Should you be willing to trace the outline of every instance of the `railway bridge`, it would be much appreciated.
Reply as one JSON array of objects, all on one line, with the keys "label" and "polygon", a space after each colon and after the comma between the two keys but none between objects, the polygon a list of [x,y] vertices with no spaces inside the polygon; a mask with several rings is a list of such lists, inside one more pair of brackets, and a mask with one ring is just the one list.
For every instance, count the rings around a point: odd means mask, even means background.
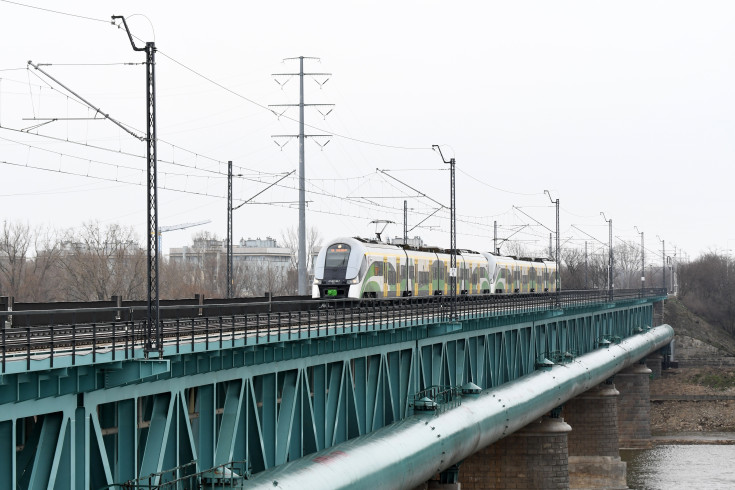
[{"label": "railway bridge", "polygon": [[647,444],[647,356],[664,352],[673,337],[673,329],[654,320],[656,309],[666,297],[665,289],[639,289],[618,291],[563,291],[558,293],[447,298],[402,298],[364,302],[333,300],[325,302],[279,301],[169,306],[161,327],[163,345],[161,357],[145,356],[146,326],[135,308],[115,307],[67,310],[0,311],[0,488],[46,489],[157,488],[512,488],[559,488],[617,484],[624,469],[617,447]]}]

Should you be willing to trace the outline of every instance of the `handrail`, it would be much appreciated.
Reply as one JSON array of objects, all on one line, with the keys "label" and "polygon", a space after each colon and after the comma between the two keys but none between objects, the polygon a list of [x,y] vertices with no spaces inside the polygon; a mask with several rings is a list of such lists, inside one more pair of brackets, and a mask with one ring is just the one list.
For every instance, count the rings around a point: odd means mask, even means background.
[{"label": "handrail", "polygon": [[[203,342],[206,350],[231,348],[245,344],[259,344],[346,333],[350,334],[450,322],[450,296],[397,298],[363,301],[338,299],[302,302],[298,311],[217,311],[215,305],[186,305],[177,309],[184,312],[205,307],[214,308],[205,314],[161,320],[165,346],[173,346],[177,352]],[[29,370],[32,358],[50,358],[50,367],[54,367],[54,357],[71,356],[72,365],[81,353],[92,353],[93,362],[101,352],[112,352],[112,360],[141,357],[141,347],[145,339],[145,320],[128,313],[124,319],[91,323],[58,323],[50,325],[20,325],[19,317],[36,315],[39,310],[0,312],[0,373],[6,373],[7,361],[24,360]],[[511,314],[541,314],[569,307],[592,306],[611,303],[607,290],[561,291],[563,292],[473,296],[465,295],[456,297],[459,320]],[[665,289],[653,288],[646,290],[637,289],[616,291],[613,301],[662,298],[665,294]],[[123,311],[129,308],[104,307],[93,311]],[[12,316],[15,326],[7,326],[5,319]],[[73,316],[79,311],[58,310]]]}]

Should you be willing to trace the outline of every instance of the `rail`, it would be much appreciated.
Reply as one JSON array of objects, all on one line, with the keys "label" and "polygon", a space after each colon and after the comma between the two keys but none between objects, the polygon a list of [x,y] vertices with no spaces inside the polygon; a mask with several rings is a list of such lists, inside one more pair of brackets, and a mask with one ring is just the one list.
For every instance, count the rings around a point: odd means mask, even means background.
[{"label": "rail", "polygon": [[[197,343],[203,344],[205,350],[231,348],[246,340],[248,344],[268,343],[332,335],[402,328],[450,321],[452,309],[460,321],[491,316],[538,313],[573,307],[593,307],[617,301],[655,298],[665,296],[664,288],[616,290],[612,301],[608,290],[563,291],[556,293],[485,295],[479,296],[458,296],[453,308],[452,297],[446,296],[395,298],[363,301],[339,299],[321,300],[295,303],[290,301],[285,309],[280,301],[242,304],[240,313],[237,304],[229,303],[181,306],[177,310],[191,312],[189,317],[179,317],[160,321],[165,348],[177,354],[190,346],[193,352]],[[50,367],[54,368],[54,358],[71,355],[71,364],[75,365],[79,355],[91,355],[93,364],[101,353],[111,353],[111,361],[140,357],[145,339],[146,321],[135,319],[134,311],[122,315],[119,307],[96,308],[92,313],[101,317],[110,315],[112,320],[89,323],[63,323],[33,326],[32,318],[37,315],[47,315],[55,310],[0,311],[0,373],[5,373],[9,361],[25,361],[29,371],[32,359],[49,358]],[[89,309],[57,310],[62,322],[75,313],[91,314]],[[271,311],[247,312],[258,305]]]}]

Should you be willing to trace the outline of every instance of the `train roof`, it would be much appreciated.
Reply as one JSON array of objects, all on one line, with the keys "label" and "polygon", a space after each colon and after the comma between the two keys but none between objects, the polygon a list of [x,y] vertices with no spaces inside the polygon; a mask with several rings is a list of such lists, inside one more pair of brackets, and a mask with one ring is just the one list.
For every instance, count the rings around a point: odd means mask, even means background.
[{"label": "train roof", "polygon": [[554,262],[554,259],[550,258],[528,257],[521,257],[513,255],[504,255],[492,252],[482,252],[485,254],[500,258],[505,258],[519,261],[538,262]]},{"label": "train roof", "polygon": [[[418,247],[410,245],[398,244],[391,244],[380,241],[376,239],[372,239],[357,237],[353,237],[354,239],[363,243],[377,245],[390,246],[407,250],[435,253],[443,253],[450,254],[452,250],[438,247],[434,247],[428,246]],[[457,249],[456,251],[458,255],[465,254],[480,254],[480,252],[467,249]]]}]

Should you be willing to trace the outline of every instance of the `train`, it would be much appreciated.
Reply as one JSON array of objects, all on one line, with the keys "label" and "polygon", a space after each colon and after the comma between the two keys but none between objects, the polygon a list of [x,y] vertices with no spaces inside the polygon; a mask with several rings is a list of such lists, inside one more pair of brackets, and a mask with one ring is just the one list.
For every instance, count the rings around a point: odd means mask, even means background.
[{"label": "train", "polygon": [[[418,247],[390,244],[375,240],[354,237],[341,237],[330,241],[320,250],[314,265],[314,280],[312,286],[312,298],[331,299],[351,298],[355,299],[436,296],[449,294],[451,254],[449,250],[432,247]],[[461,249],[456,251],[456,295],[479,295],[513,293],[536,293],[556,291],[556,263],[548,258],[523,258]]]}]

